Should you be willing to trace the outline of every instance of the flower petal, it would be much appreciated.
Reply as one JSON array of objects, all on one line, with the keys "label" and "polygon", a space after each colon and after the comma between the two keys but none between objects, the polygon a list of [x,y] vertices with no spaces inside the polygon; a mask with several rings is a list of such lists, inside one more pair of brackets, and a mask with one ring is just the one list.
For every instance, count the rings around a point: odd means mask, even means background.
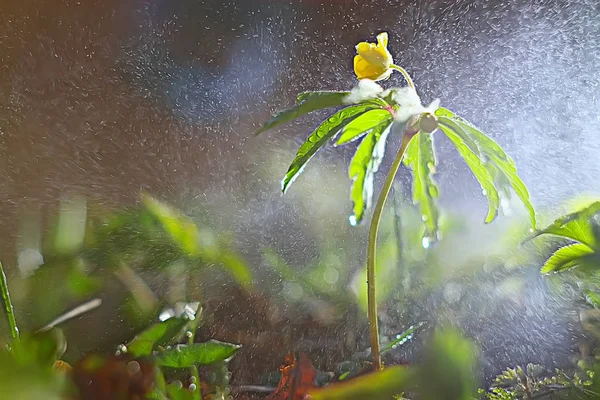
[{"label": "flower petal", "polygon": [[388,33],[386,32],[381,32],[377,37],[378,45],[384,48],[386,48],[388,44]]},{"label": "flower petal", "polygon": [[357,55],[354,59],[354,70],[356,75],[358,79],[364,79],[379,80],[380,78],[386,71],[384,68],[381,68],[376,65],[369,62],[361,56]]}]

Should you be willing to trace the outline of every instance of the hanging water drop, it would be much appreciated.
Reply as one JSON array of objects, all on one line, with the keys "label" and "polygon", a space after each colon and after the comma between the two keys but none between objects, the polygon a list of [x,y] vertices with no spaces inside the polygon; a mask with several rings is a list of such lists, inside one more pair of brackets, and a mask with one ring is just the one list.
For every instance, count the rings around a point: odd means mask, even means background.
[{"label": "hanging water drop", "polygon": [[357,219],[355,215],[352,215],[349,217],[349,221],[352,226],[357,226],[358,222]]},{"label": "hanging water drop", "polygon": [[428,249],[430,247],[431,243],[431,239],[428,237],[426,236],[422,238],[422,246],[424,249]]}]

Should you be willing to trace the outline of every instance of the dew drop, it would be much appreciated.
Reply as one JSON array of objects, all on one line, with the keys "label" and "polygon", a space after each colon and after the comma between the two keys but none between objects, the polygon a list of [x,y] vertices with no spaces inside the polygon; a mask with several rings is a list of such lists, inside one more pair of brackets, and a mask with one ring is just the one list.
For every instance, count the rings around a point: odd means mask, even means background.
[{"label": "dew drop", "polygon": [[349,221],[352,226],[357,226],[358,222],[357,219],[355,215],[352,215],[349,217]]},{"label": "dew drop", "polygon": [[429,248],[431,243],[431,239],[428,237],[423,237],[422,240],[422,247],[426,249],[428,249]]}]

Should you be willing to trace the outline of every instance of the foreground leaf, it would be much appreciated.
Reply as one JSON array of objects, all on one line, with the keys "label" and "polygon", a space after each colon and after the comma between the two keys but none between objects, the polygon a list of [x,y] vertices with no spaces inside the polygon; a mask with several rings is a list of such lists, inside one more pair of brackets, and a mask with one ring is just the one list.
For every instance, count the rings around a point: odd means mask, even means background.
[{"label": "foreground leaf", "polygon": [[186,318],[170,318],[165,321],[159,322],[151,326],[142,332],[126,345],[128,353],[135,357],[149,355],[155,350],[157,346],[165,346],[177,342],[182,339],[188,327],[192,321]]},{"label": "foreground leaf", "polygon": [[559,236],[573,240],[584,244],[593,249],[598,249],[600,244],[597,239],[590,219],[600,212],[600,201],[597,201],[580,210],[561,217],[555,220],[552,224],[545,228],[537,231],[525,241],[531,240],[543,234],[547,234]]},{"label": "foreground leaf", "polygon": [[189,345],[181,345],[159,353],[156,357],[156,362],[158,366],[177,368],[186,368],[198,364],[207,365],[227,360],[234,355],[241,346],[212,340],[204,343],[196,343]]},{"label": "foreground leaf", "polygon": [[437,185],[433,178],[437,162],[433,145],[433,135],[422,132],[418,132],[413,138],[407,149],[404,161],[406,165],[411,167],[413,174],[413,202],[420,205],[420,210],[426,229],[425,237],[436,240],[438,235],[439,212],[434,200],[439,196],[439,190]]},{"label": "foreground leaf", "polygon": [[494,183],[494,178],[490,173],[486,166],[478,156],[478,149],[473,141],[465,141],[463,137],[457,133],[451,122],[440,120],[440,128],[455,146],[458,151],[480,184],[488,201],[488,213],[485,219],[486,224],[492,222],[497,215],[500,204],[500,197]]},{"label": "foreground leaf", "polygon": [[311,400],[388,400],[413,386],[415,371],[407,367],[401,366],[391,366],[382,370],[368,374],[340,383],[332,384],[320,389],[310,390]]},{"label": "foreground leaf", "polygon": [[282,182],[282,191],[285,193],[287,189],[299,175],[306,164],[319,149],[333,137],[347,124],[365,112],[373,109],[373,105],[358,105],[344,108],[323,122],[306,140],[299,149],[287,172],[285,177]]},{"label": "foreground leaf", "polygon": [[478,146],[481,158],[485,157],[484,162],[491,162],[497,169],[501,176],[501,178],[507,182],[521,200],[529,214],[532,229],[536,229],[536,217],[534,208],[530,201],[529,194],[526,186],[518,175],[516,166],[511,157],[507,155],[500,145],[491,138],[486,135],[473,125],[464,119],[456,115],[451,111],[444,108],[440,108],[436,112],[441,124],[447,124],[453,122],[462,129],[463,132]]},{"label": "foreground leaf", "polygon": [[419,368],[419,373],[417,379],[418,385],[419,399],[428,400],[473,400],[476,389],[476,384],[474,380],[475,364],[477,357],[477,350],[471,342],[463,338],[457,331],[436,332],[424,355],[424,362]]},{"label": "foreground leaf", "polygon": [[366,136],[358,147],[349,165],[349,177],[353,182],[351,188],[351,199],[353,202],[353,214],[351,217],[352,224],[355,225],[361,222],[365,212],[371,207],[373,194],[373,186],[374,176],[378,169],[385,154],[386,140],[390,130],[391,122],[379,125],[371,132]]},{"label": "foreground leaf", "polygon": [[351,92],[325,91],[319,91],[315,92],[305,92],[298,95],[296,104],[289,108],[279,111],[256,132],[257,135],[280,125],[284,124],[301,116],[316,110],[330,107],[339,106],[344,104],[344,98]]},{"label": "foreground leaf", "polygon": [[376,109],[367,112],[358,117],[344,127],[339,138],[335,144],[337,146],[357,140],[371,130],[383,130],[392,123],[392,117],[389,111],[382,109]]},{"label": "foreground leaf", "polygon": [[555,252],[552,255],[545,263],[541,271],[542,273],[561,272],[585,264],[588,260],[589,256],[593,255],[594,251],[584,244],[577,243],[571,245],[565,246],[559,249]]}]

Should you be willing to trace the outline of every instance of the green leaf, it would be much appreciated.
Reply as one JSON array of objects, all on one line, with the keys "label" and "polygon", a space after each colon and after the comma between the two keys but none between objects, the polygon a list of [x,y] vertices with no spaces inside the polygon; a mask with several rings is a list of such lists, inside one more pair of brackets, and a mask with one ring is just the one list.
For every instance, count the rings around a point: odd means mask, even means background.
[{"label": "green leaf", "polygon": [[461,128],[465,135],[469,137],[472,141],[476,143],[479,150],[479,157],[485,163],[489,162],[496,168],[499,173],[501,178],[511,186],[514,191],[521,200],[529,214],[532,229],[536,229],[536,217],[534,208],[529,199],[529,193],[526,186],[518,175],[516,166],[511,157],[507,155],[500,145],[491,138],[486,135],[473,125],[464,119],[444,108],[440,108],[436,112],[440,122],[447,125],[452,122]]},{"label": "green leaf", "polygon": [[[376,110],[369,111],[356,118],[342,129],[341,134],[334,146],[337,146],[357,140],[371,130],[375,131],[378,130],[383,130],[392,123],[392,117],[389,111],[381,109],[374,109]],[[382,125],[385,128],[381,128]]]},{"label": "green leaf", "polygon": [[327,91],[317,91],[315,92],[306,92],[299,94],[295,105],[289,108],[279,111],[256,132],[257,135],[275,127],[284,124],[301,116],[316,110],[331,107],[343,105],[345,97],[351,92]]},{"label": "green leaf", "polygon": [[191,324],[191,320],[187,318],[171,318],[164,321],[156,323],[140,333],[130,342],[126,345],[128,353],[135,357],[139,357],[149,355],[155,350],[157,346],[164,346],[173,344],[182,339],[186,331]]},{"label": "green leaf", "polygon": [[156,218],[175,243],[189,256],[199,256],[201,252],[200,243],[200,233],[195,223],[189,218],[185,216],[177,210],[157,200],[146,194],[142,194],[142,202],[147,210]]},{"label": "green leaf", "polygon": [[478,156],[478,149],[475,143],[468,138],[456,131],[452,121],[440,119],[439,127],[446,135],[454,145],[480,184],[488,200],[488,213],[485,219],[486,224],[492,222],[497,215],[500,204],[500,198],[497,190],[494,184],[494,178],[490,173],[486,166]]},{"label": "green leaf", "polygon": [[411,141],[407,149],[404,162],[407,166],[411,167],[413,175],[413,202],[420,205],[420,211],[426,228],[425,237],[436,240],[438,236],[438,230],[439,212],[434,200],[439,196],[439,190],[437,185],[433,178],[437,162],[433,145],[433,135],[422,132],[418,132]]},{"label": "green leaf", "polygon": [[579,243],[566,246],[559,249],[555,252],[552,255],[545,263],[541,271],[542,273],[559,272],[579,266],[586,263],[588,256],[594,255],[594,251],[586,245]]},{"label": "green leaf", "polygon": [[600,309],[600,293],[590,290],[585,290],[584,292],[587,303],[598,309]]},{"label": "green leaf", "polygon": [[457,332],[450,330],[443,332],[436,332],[423,357],[423,363],[419,368],[419,373],[417,378],[419,395],[419,399],[428,400],[473,400],[476,389],[474,378],[475,366],[477,358],[477,350],[471,342],[465,339]]},{"label": "green leaf", "polygon": [[361,222],[365,212],[371,207],[373,194],[373,186],[374,176],[378,169],[385,154],[386,140],[390,131],[391,121],[387,121],[385,124],[381,124],[375,127],[362,141],[358,147],[349,165],[349,177],[353,182],[351,188],[351,199],[353,202],[353,214],[351,217],[351,224],[356,225]]},{"label": "green leaf", "polygon": [[194,394],[187,389],[183,387],[182,382],[176,381],[168,384],[166,388],[169,400],[193,400]]},{"label": "green leaf", "polygon": [[310,391],[311,399],[316,400],[388,400],[412,386],[414,378],[414,371],[408,367],[400,366],[391,366],[382,370],[364,375],[358,377],[344,382],[331,384],[323,388]]},{"label": "green leaf", "polygon": [[160,353],[156,357],[156,364],[163,367],[182,368],[186,368],[198,364],[207,365],[227,360],[234,355],[241,346],[212,340],[204,343],[196,343],[189,345],[180,345]]},{"label": "green leaf", "polygon": [[243,286],[248,286],[252,284],[252,274],[248,265],[244,259],[238,254],[231,251],[223,250],[219,257],[215,261],[221,262],[221,264],[238,283]]},{"label": "green leaf", "polygon": [[418,329],[425,324],[421,322],[413,326],[411,326],[403,332],[396,337],[396,339],[388,343],[381,349],[380,354],[382,355],[394,349],[398,346],[400,346],[412,339],[413,335],[417,329]]},{"label": "green leaf", "polygon": [[32,366],[49,368],[66,352],[67,344],[63,331],[57,328],[53,328],[47,331],[42,331],[34,334],[28,333],[23,333],[18,341],[14,341],[11,345],[12,354],[16,363],[23,366],[34,367]]},{"label": "green leaf", "polygon": [[590,219],[600,212],[600,201],[597,201],[582,209],[556,219],[552,224],[545,228],[537,231],[525,241],[531,240],[541,235],[546,234],[554,235],[570,239],[584,244],[593,249],[598,249],[600,244],[598,242]]},{"label": "green leaf", "polygon": [[285,193],[287,189],[299,175],[302,171],[305,165],[320,148],[340,131],[343,127],[362,114],[374,108],[372,105],[359,105],[344,108],[327,119],[314,131],[300,147],[282,182],[282,191]]}]

